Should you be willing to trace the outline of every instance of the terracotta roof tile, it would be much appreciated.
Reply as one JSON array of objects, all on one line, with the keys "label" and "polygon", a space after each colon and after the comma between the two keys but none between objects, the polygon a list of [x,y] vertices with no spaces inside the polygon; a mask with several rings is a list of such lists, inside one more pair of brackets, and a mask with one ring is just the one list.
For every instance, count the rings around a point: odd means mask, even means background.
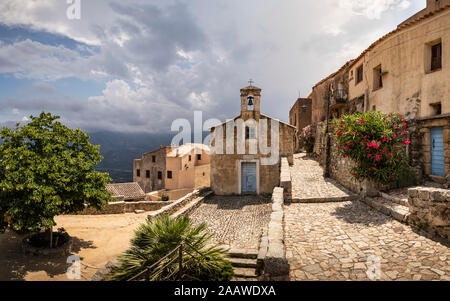
[{"label": "terracotta roof tile", "polygon": [[111,192],[114,196],[124,196],[126,201],[127,200],[133,199],[144,198],[145,194],[137,182],[132,182],[130,183],[108,184],[106,187],[107,190]]}]

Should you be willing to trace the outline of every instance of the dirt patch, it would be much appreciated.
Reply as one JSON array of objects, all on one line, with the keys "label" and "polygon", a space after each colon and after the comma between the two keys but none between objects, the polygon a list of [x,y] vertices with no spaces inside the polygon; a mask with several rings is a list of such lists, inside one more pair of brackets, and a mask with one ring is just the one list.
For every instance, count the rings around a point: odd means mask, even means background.
[{"label": "dirt patch", "polygon": [[[101,268],[111,259],[119,255],[129,247],[131,239],[137,226],[145,221],[149,212],[139,214],[130,213],[117,215],[83,216],[69,215],[56,217],[57,226],[54,228],[64,227],[73,240],[72,254],[77,255],[81,258],[81,280],[88,280],[94,275],[98,268]],[[8,230],[5,234],[0,234],[0,276],[0,280],[20,280],[43,281],[53,280],[58,281],[68,281],[66,274],[69,265],[65,256],[36,256],[23,254],[21,250],[21,241],[25,236]]]}]

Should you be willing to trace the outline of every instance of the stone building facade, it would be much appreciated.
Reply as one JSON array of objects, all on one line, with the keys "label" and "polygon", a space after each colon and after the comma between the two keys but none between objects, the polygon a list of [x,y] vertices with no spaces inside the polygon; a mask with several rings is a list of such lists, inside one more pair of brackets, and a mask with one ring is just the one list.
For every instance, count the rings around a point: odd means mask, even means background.
[{"label": "stone building facade", "polygon": [[168,146],[161,146],[160,148],[144,154],[142,156],[140,159],[135,159],[133,163],[133,181],[138,183],[145,193],[151,192],[152,191],[164,189],[165,187],[166,162],[167,154],[172,151],[172,147]]},{"label": "stone building facade", "polygon": [[432,1],[428,0],[426,8],[402,23],[394,30],[373,43],[355,59],[348,62],[337,71],[315,85],[311,94],[312,102],[312,122],[316,135],[315,153],[319,158],[324,156],[326,140],[324,134],[327,120],[345,114],[375,110],[387,113],[398,112],[408,120],[408,129],[412,143],[408,150],[411,165],[439,183],[447,181],[450,177],[450,89],[449,81],[450,73],[450,0]]},{"label": "stone building facade", "polygon": [[207,145],[190,143],[173,149],[168,154],[166,160],[166,170],[167,170],[165,182],[165,189],[170,190],[174,190],[188,188],[198,189],[204,187],[210,187],[210,150]]},{"label": "stone building facade", "polygon": [[312,103],[312,99],[308,98],[298,98],[292,107],[289,113],[290,124],[296,128],[296,133],[294,139],[295,143],[294,147],[294,151],[297,152],[299,151],[301,147],[300,142],[298,138],[298,134],[302,129],[311,124]]},{"label": "stone building facade", "polygon": [[240,90],[241,102],[241,114],[233,119],[211,128],[211,188],[218,195],[265,194],[271,194],[274,188],[280,184],[280,156],[286,157],[291,164],[293,160],[295,127],[260,113],[261,89],[251,85]]},{"label": "stone building facade", "polygon": [[190,188],[195,189],[202,187],[209,187],[210,183],[210,162],[209,147],[202,144],[196,144],[190,143],[178,147],[174,146],[161,146],[159,149],[143,154],[141,158],[134,160],[133,173],[133,181],[138,183],[145,193],[161,190],[173,190]]}]

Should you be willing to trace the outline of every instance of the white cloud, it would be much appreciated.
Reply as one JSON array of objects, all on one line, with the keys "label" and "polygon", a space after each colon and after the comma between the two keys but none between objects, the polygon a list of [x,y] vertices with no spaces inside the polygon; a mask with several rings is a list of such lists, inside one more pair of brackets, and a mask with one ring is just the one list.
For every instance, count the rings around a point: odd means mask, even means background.
[{"label": "white cloud", "polygon": [[340,0],[339,4],[341,8],[347,9],[351,9],[355,14],[359,15],[363,15],[369,19],[380,19],[381,15],[385,12],[391,10],[395,10],[399,9],[402,10],[407,8],[411,5],[410,0],[355,0]]}]

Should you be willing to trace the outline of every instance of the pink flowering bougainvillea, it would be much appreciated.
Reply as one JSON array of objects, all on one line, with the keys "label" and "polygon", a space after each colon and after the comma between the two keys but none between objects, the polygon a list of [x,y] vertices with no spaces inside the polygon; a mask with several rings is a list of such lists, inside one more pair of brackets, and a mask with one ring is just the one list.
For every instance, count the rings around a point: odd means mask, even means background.
[{"label": "pink flowering bougainvillea", "polygon": [[406,120],[399,114],[385,114],[381,112],[370,111],[362,114],[346,115],[332,121],[332,127],[337,143],[337,154],[342,157],[350,158],[356,163],[351,172],[352,175],[359,180],[370,179],[382,184],[386,184],[397,180],[401,177],[406,175],[410,176],[411,174],[406,154],[406,146],[412,142],[407,138],[408,134],[406,129],[407,125]]},{"label": "pink flowering bougainvillea", "polygon": [[313,151],[314,143],[314,136],[312,132],[311,126],[309,125],[301,130],[299,134],[299,138],[303,146],[308,153],[310,153]]}]

